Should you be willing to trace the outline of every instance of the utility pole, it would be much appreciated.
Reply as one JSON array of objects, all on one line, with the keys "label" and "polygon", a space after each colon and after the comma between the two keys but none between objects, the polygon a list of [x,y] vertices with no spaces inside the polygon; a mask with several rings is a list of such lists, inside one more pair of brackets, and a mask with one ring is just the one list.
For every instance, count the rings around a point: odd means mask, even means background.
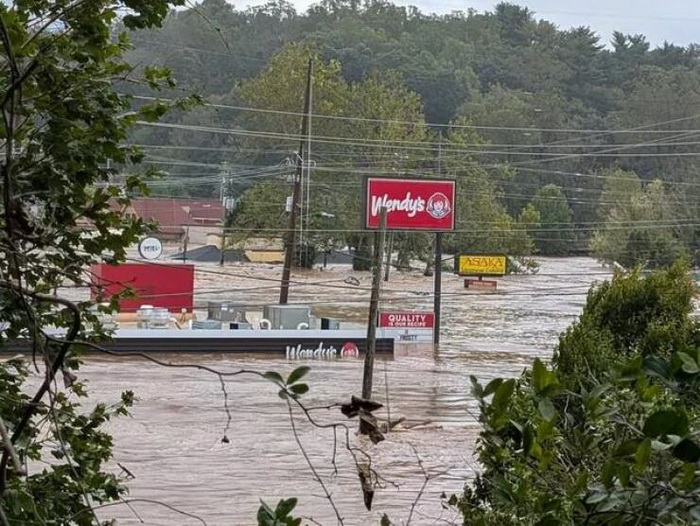
[{"label": "utility pole", "polygon": [[313,63],[310,58],[308,66],[307,80],[304,109],[301,125],[301,138],[298,152],[296,162],[292,200],[292,205],[290,213],[289,229],[285,251],[285,256],[281,285],[279,302],[282,306],[288,303],[289,285],[296,241],[296,233],[297,211],[299,204],[303,166],[304,144],[310,118],[311,110],[311,101],[313,77]]},{"label": "utility pole", "polygon": [[382,274],[382,266],[384,247],[386,240],[387,214],[387,208],[382,206],[381,213],[379,230],[374,233],[373,275],[367,333],[367,348],[365,356],[362,392],[362,398],[366,400],[371,400],[372,390],[374,361],[376,346],[376,332],[378,321],[378,312]]},{"label": "utility pole", "polygon": [[222,233],[221,242],[220,255],[219,266],[223,267],[225,262],[226,239],[226,222],[224,219],[224,223],[222,227]]},{"label": "utility pole", "polygon": [[384,272],[384,281],[387,282],[389,281],[391,264],[391,260],[393,251],[394,235],[393,232],[389,234],[389,243],[387,252],[386,256],[386,260]]}]

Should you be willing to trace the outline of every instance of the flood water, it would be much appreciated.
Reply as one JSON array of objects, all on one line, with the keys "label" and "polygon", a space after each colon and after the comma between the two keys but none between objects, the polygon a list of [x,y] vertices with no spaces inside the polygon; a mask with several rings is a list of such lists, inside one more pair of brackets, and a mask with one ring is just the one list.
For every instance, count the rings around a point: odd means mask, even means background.
[{"label": "flood water", "polygon": [[[298,410],[293,416],[300,441],[331,495],[346,525],[377,525],[385,512],[395,524],[405,524],[425,478],[415,455],[419,456],[428,476],[428,483],[412,514],[411,524],[459,524],[459,517],[441,507],[440,494],[458,493],[477,468],[472,449],[478,433],[477,407],[470,395],[469,375],[485,380],[498,376],[517,376],[535,357],[550,358],[558,334],[579,316],[590,284],[605,279],[609,273],[590,258],[543,259],[538,275],[509,276],[499,280],[498,294],[466,293],[461,278],[448,274],[444,276],[443,333],[439,352],[426,345],[400,348],[392,360],[377,362],[374,376],[375,399],[388,403],[392,419],[403,415],[415,428],[388,433],[387,440],[375,446],[355,435],[356,422],[348,422],[337,409],[312,411],[314,418],[323,423],[350,423],[350,442],[371,455],[374,468],[382,478],[382,488],[376,490],[372,511],[365,511],[359,480],[343,436],[337,435],[336,475],[333,464],[334,432],[312,427]],[[230,443],[221,443],[228,422],[219,378],[197,370],[163,368],[137,359],[108,359],[91,357],[83,369],[91,394],[104,401],[114,401],[122,390],[132,389],[138,398],[131,417],[117,420],[109,427],[115,438],[115,460],[136,476],[129,482],[130,498],[159,500],[197,517],[187,517],[159,505],[142,502],[102,510],[101,517],[118,517],[119,524],[178,525],[200,524],[233,526],[254,524],[260,498],[273,505],[281,498],[298,497],[296,515],[308,518],[303,523],[337,524],[337,518],[309,468],[294,437],[286,403],[277,396],[275,387],[258,378],[244,375],[225,380],[232,421],[227,433]],[[340,284],[351,273],[345,266],[296,276],[289,301],[312,303],[315,313],[347,317],[360,321],[366,318],[369,276],[352,274],[362,280],[357,290],[332,288],[310,283]],[[202,267],[197,271],[198,303],[211,299],[266,303],[277,301],[275,284],[253,278],[278,278],[279,268],[242,266]],[[310,392],[302,398],[307,407],[327,406],[361,394],[362,361],[304,361],[313,368],[308,376]],[[197,363],[228,372],[244,369],[287,373],[302,362],[229,355],[169,355],[162,358],[179,363]],[[432,309],[431,278],[393,273],[384,293],[387,308]]]}]

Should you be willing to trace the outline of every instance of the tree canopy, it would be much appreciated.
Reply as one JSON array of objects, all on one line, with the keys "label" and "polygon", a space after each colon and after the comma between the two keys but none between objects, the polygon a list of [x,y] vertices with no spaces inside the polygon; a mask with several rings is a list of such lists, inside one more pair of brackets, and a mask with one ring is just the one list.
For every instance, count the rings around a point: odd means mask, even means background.
[{"label": "tree canopy", "polygon": [[[241,10],[222,0],[206,0],[192,8],[170,12],[160,30],[136,30],[130,55],[134,61],[169,66],[182,87],[196,90],[212,104],[190,114],[168,116],[168,127],[140,128],[130,135],[135,143],[147,145],[148,160],[169,172],[171,183],[155,186],[163,192],[181,192],[183,181],[191,195],[218,195],[221,163],[242,177],[263,177],[264,170],[285,160],[296,147],[306,60],[313,54],[318,64],[313,136],[317,137],[315,169],[322,180],[324,168],[391,174],[412,171],[435,176],[446,166],[466,180],[475,166],[495,192],[492,201],[515,220],[545,186],[556,185],[566,202],[560,201],[563,220],[568,207],[580,235],[536,247],[543,253],[587,253],[591,237],[602,228],[597,209],[606,182],[619,170],[636,173],[644,187],[656,179],[676,204],[665,222],[676,222],[663,246],[679,243],[693,256],[699,246],[693,219],[698,211],[697,155],[694,137],[700,100],[698,47],[667,44],[654,50],[643,36],[617,33],[607,44],[589,27],[561,29],[526,8],[503,2],[484,14],[472,10],[436,16],[381,0],[323,1],[300,13],[283,0]],[[440,150],[437,145],[454,131],[468,129],[476,140]],[[392,120],[417,123],[412,129],[384,121]],[[546,225],[542,224],[536,237],[545,238]],[[622,261],[631,258],[632,244],[624,257],[614,256]],[[656,243],[645,238],[632,243]],[[238,198],[246,186],[236,189]]]}]

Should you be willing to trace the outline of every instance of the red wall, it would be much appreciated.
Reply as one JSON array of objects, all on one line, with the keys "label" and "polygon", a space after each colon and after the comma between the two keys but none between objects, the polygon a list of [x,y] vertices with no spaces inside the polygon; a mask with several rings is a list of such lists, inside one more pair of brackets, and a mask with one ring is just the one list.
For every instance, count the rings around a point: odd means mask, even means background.
[{"label": "red wall", "polygon": [[[92,267],[94,285],[103,287],[104,301],[108,301],[112,295],[129,288],[135,293],[136,297],[121,299],[120,304],[120,312],[135,312],[140,306],[145,304],[167,308],[174,312],[180,312],[184,309],[191,313],[194,305],[194,265],[175,264],[126,263],[115,266],[104,264],[97,265]],[[92,299],[96,300],[98,291],[96,287],[92,289]]]}]

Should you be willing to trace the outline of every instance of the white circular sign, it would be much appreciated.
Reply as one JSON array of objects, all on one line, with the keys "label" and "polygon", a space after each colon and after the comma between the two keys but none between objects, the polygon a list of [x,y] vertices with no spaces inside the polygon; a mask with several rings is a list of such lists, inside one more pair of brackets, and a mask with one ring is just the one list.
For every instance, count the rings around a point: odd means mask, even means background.
[{"label": "white circular sign", "polygon": [[143,259],[152,260],[158,259],[162,255],[163,249],[162,242],[158,238],[154,237],[146,237],[140,241],[138,248],[139,253]]}]

